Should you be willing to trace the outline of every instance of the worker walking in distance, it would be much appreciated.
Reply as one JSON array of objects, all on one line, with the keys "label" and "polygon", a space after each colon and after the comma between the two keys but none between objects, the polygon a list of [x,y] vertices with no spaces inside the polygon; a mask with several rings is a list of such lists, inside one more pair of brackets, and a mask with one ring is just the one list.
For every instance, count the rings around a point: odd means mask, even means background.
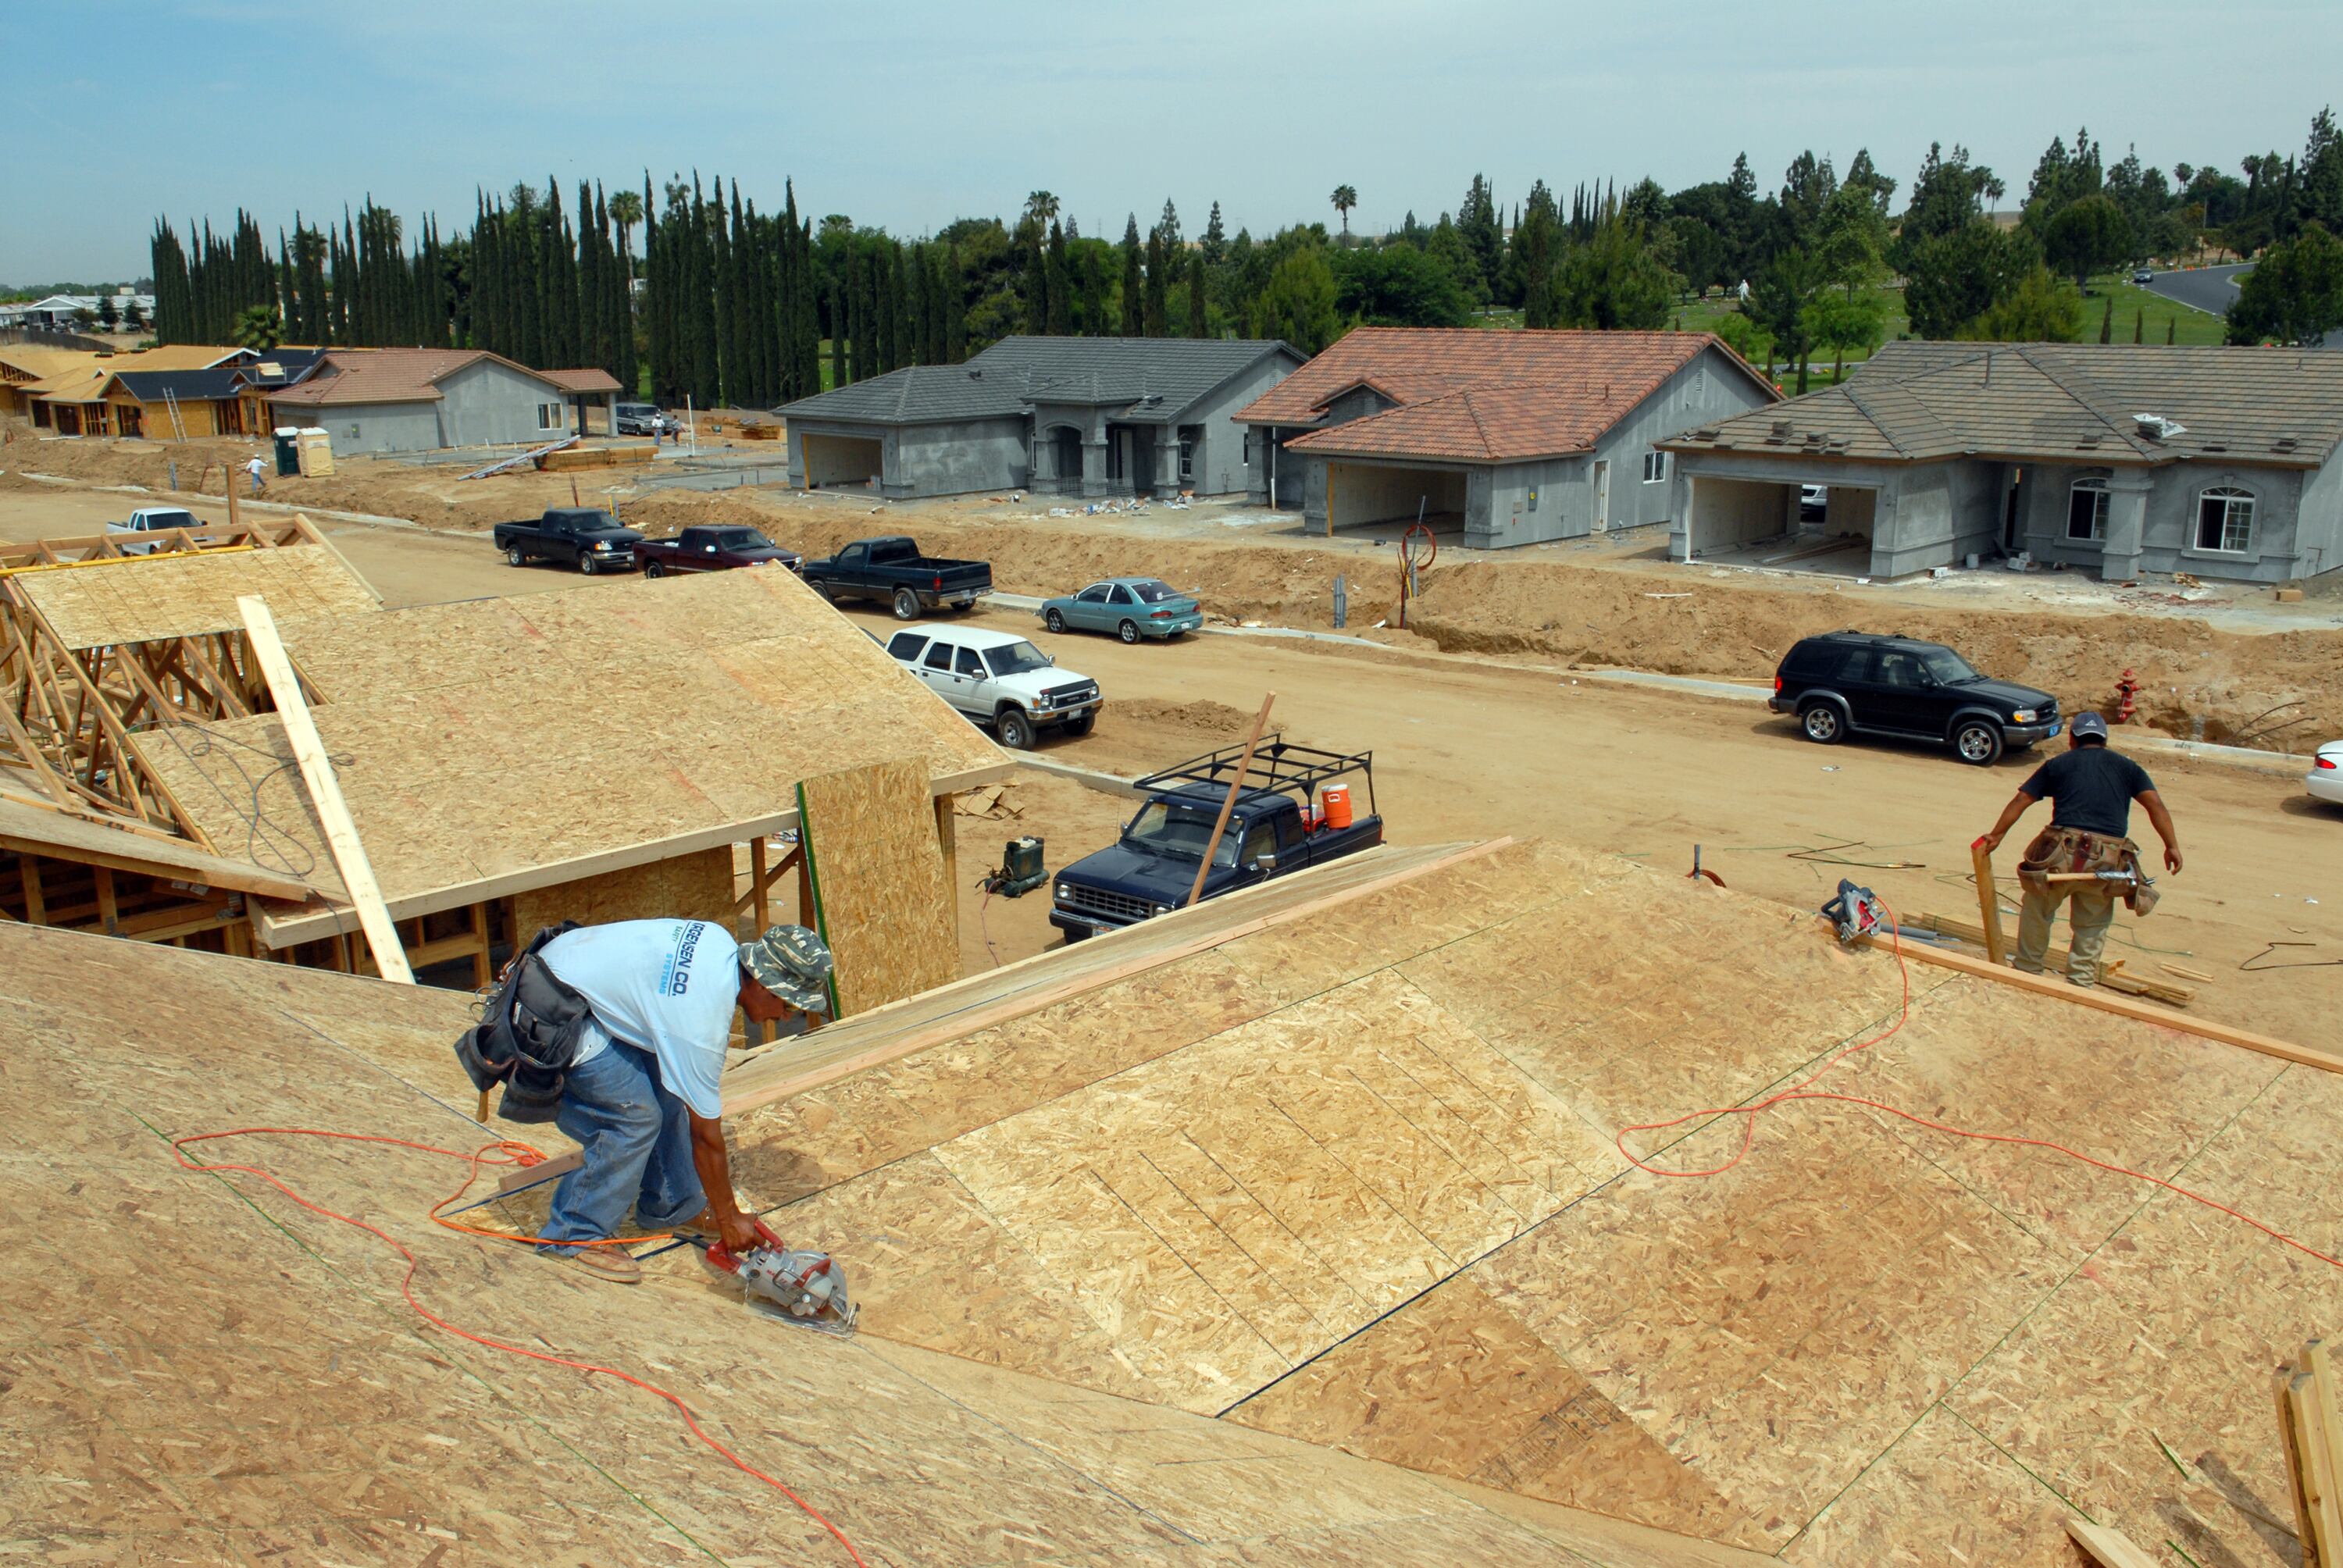
[{"label": "worker walking in distance", "polygon": [[265,488],[264,476],[266,465],[262,457],[256,456],[246,465],[246,470],[248,475],[252,494],[256,497],[262,494]]},{"label": "worker walking in distance", "polygon": [[[2127,836],[2130,809],[2135,800],[2144,809],[2164,844],[2163,863],[2169,873],[2178,874],[2184,863],[2173,820],[2147,773],[2135,760],[2108,749],[2108,726],[2100,713],[2077,714],[2070,728],[2067,751],[2045,762],[2021,785],[1983,841],[1990,852],[2034,803],[2045,798],[2053,800],[2052,822],[2029,843],[2017,867],[2023,893],[2015,963],[2021,971],[2043,973],[2053,921],[2062,903],[2067,906],[2071,930],[2067,979],[2077,987],[2095,986],[2116,900],[2121,897],[2137,916],[2148,914],[2158,896],[2140,873],[2139,849]],[[2101,880],[2048,881],[2051,873],[2114,873]]]},{"label": "worker walking in distance", "polygon": [[816,933],[797,926],[774,926],[745,944],[714,922],[659,918],[540,932],[516,959],[490,999],[486,1020],[457,1044],[457,1053],[480,1090],[505,1082],[501,1115],[517,1121],[551,1121],[581,1146],[583,1163],[556,1185],[538,1249],[608,1281],[637,1283],[641,1269],[620,1245],[583,1245],[613,1238],[630,1211],[644,1232],[670,1231],[745,1254],[759,1243],[759,1231],[734,1194],[721,1122],[720,1081],[737,1010],[759,1025],[828,1011],[831,955]]}]

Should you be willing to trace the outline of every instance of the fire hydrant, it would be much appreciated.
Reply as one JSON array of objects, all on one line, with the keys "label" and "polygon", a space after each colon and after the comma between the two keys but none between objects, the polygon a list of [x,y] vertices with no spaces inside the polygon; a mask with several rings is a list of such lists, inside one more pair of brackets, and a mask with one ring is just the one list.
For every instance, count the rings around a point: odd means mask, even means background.
[{"label": "fire hydrant", "polygon": [[2138,683],[2132,668],[2127,668],[2122,671],[2116,689],[2117,703],[2116,723],[2127,723],[2134,717]]}]

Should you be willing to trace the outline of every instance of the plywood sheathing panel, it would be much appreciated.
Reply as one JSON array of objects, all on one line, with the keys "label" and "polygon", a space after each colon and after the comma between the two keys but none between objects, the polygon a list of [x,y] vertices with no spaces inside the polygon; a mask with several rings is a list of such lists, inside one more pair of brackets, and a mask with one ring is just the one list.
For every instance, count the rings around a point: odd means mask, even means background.
[{"label": "plywood sheathing panel", "polygon": [[243,623],[234,602],[238,596],[258,594],[268,601],[280,624],[379,610],[378,598],[333,549],[304,545],[218,553],[166,553],[119,563],[17,574],[12,583],[38,608],[67,647],[75,650],[241,630]]},{"label": "plywood sheathing panel", "polygon": [[[764,1203],[786,1202],[950,1140],[1256,1018],[1278,1004],[1217,951],[1209,951],[1103,986],[1085,999],[1091,1009],[1111,1010],[1122,1026],[1103,1032],[1088,1026],[1078,1010],[1051,1009],[845,1079],[811,1092],[726,1118],[735,1143],[731,1161],[736,1181]],[[774,1060],[786,1062],[798,1048],[795,1042],[777,1049]]]},{"label": "plywood sheathing panel", "polygon": [[513,930],[523,943],[538,930],[570,920],[588,925],[669,917],[709,920],[730,931],[736,924],[732,911],[733,857],[729,848],[718,848],[513,896]]},{"label": "plywood sheathing panel", "polygon": [[[0,1218],[11,1263],[0,1275],[0,1503],[13,1540],[39,1553],[91,1560],[236,1560],[441,1561],[830,1563],[843,1556],[806,1518],[687,1438],[670,1408],[628,1387],[498,1354],[423,1330],[397,1297],[399,1262],[376,1241],[307,1212],[252,1179],[193,1177],[172,1166],[163,1134],[235,1124],[330,1125],[459,1147],[482,1135],[467,1119],[360,1062],[339,1033],[380,1020],[403,1031],[447,1027],[464,1000],[326,974],[257,986],[253,965],[194,952],[0,927],[0,1001],[16,1035],[0,1059]],[[789,1338],[673,1255],[638,1290],[618,1292],[526,1251],[452,1237],[422,1219],[458,1165],[387,1150],[257,1139],[219,1152],[267,1164],[317,1200],[397,1233],[421,1258],[416,1288],[437,1310],[503,1336],[644,1371],[681,1391],[713,1433],[806,1493],[877,1563],[1149,1562],[1165,1563],[1502,1561],[1672,1568],[1760,1561],[1558,1510],[1539,1510],[1297,1442],[877,1342]],[[313,1016],[301,1024],[277,1005],[288,997]],[[136,1229],[137,1246],[92,1244]]]},{"label": "plywood sheathing panel", "polygon": [[[1678,1532],[1770,1550],[1763,1533],[1467,1277],[1452,1278],[1404,1312],[1378,1322],[1228,1412],[1239,1422],[1528,1496],[1635,1518]],[[1469,1410],[1469,1422],[1450,1416]]]},{"label": "plywood sheathing panel", "polygon": [[[1617,1159],[1559,1105],[1395,976],[1376,973],[937,1146],[934,1157],[1055,1280],[1063,1282],[1161,1400],[1202,1412],[1230,1405],[1529,1226],[1609,1173]],[[851,1182],[787,1211],[789,1224],[823,1227],[830,1212],[855,1202]],[[894,1289],[883,1267],[871,1270],[866,1293]]]},{"label": "plywood sheathing panel", "polygon": [[[287,646],[321,699],[314,713],[389,902],[453,906],[470,885],[683,837],[791,817],[796,779],[849,765],[917,755],[931,788],[1008,766],[997,748],[787,573],[734,572],[669,581],[603,584],[538,596],[317,619],[287,628]],[[276,719],[267,716],[143,735],[136,744],[224,851],[256,833],[252,783],[287,749]],[[277,860],[330,867],[298,788],[263,789],[261,836],[290,835]]]},{"label": "plywood sheathing panel", "polygon": [[832,991],[840,1016],[852,1016],[959,979],[959,940],[928,776],[919,759],[899,759],[809,777],[798,787],[802,831],[833,964]]}]

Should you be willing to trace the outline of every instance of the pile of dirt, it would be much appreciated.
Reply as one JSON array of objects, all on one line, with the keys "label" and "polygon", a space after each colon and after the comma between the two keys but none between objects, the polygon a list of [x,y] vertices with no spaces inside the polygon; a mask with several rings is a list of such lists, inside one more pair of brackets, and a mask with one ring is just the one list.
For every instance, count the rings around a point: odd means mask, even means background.
[{"label": "pile of dirt", "polygon": [[1224,738],[1242,741],[1250,731],[1253,716],[1230,705],[1202,699],[1182,703],[1141,699],[1114,703],[1111,709],[1118,722],[1160,730],[1172,728],[1219,739]]},{"label": "pile of dirt", "polygon": [[[1436,572],[1411,614],[1411,628],[1449,650],[1534,656],[1554,662],[1620,666],[1689,676],[1768,678],[1790,646],[1805,636],[1850,627],[1946,642],[1986,673],[2050,690],[2066,709],[2112,709],[2117,681],[2128,668],[2138,683],[2137,717],[2158,729],[2185,738],[2285,749],[2288,736],[2343,734],[2343,633],[2311,631],[2248,635],[2217,630],[2202,620],[2179,618],[1881,607],[1847,595],[1785,591],[1734,582],[1684,587],[1684,579],[1540,563],[1474,563]],[[2276,735],[2268,732],[2273,708],[2278,719],[2301,719]]]}]

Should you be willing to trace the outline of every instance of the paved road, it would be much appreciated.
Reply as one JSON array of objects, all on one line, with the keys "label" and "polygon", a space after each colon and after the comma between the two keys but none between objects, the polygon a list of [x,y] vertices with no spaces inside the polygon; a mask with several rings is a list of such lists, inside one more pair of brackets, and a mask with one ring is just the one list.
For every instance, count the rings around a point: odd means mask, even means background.
[{"label": "paved road", "polygon": [[2158,273],[2147,286],[2155,293],[2188,307],[2215,315],[2225,315],[2230,304],[2237,298],[2237,280],[2252,268],[2250,263]]},{"label": "paved road", "polygon": [[[2252,263],[2247,263],[2157,274],[2147,286],[2151,291],[2186,306],[2215,315],[2224,315],[2237,297],[2238,279],[2252,270]],[[2329,348],[2343,348],[2343,329],[2328,334],[2322,345]]]}]

